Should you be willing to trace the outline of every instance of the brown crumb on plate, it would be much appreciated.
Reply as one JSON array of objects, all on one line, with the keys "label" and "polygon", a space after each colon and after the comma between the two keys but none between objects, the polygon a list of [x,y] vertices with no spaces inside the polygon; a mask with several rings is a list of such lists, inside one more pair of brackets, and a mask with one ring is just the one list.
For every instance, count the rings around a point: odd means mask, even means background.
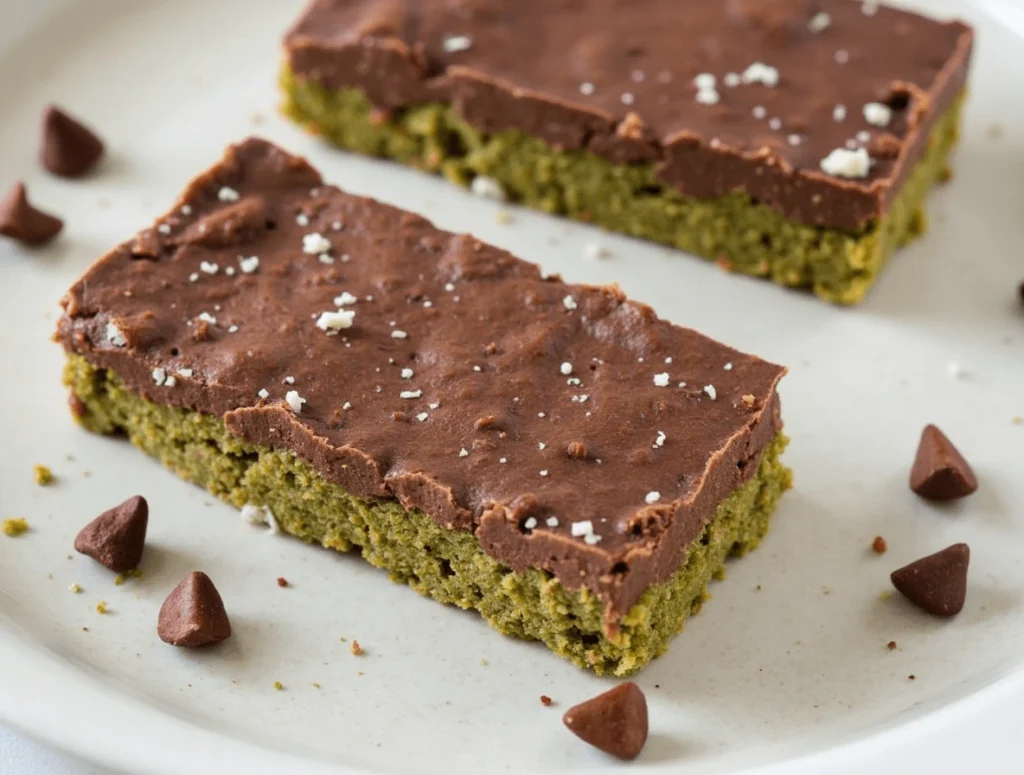
[{"label": "brown crumb on plate", "polygon": [[364,654],[364,650],[356,639],[351,642],[350,649],[351,653],[355,656],[360,656]]},{"label": "brown crumb on plate", "polygon": [[540,700],[541,704],[547,707],[551,706],[553,702],[549,696],[545,695],[541,695]]},{"label": "brown crumb on plate", "polygon": [[872,548],[875,553],[880,554],[884,554],[887,550],[887,544],[885,540],[882,536],[876,536],[872,543]]},{"label": "brown crumb on plate", "polygon": [[892,640],[888,642],[887,647],[889,651],[895,650],[897,647],[897,643],[893,640]]},{"label": "brown crumb on plate", "polygon": [[278,577],[276,581],[278,586],[283,588],[289,586],[289,583],[286,578],[282,577]]}]

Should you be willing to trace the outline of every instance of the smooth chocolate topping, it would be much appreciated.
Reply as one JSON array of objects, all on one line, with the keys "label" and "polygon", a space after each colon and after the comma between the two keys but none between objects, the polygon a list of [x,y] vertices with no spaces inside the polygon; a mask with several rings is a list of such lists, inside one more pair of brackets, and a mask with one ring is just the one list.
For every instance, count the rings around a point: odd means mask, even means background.
[{"label": "smooth chocolate topping", "polygon": [[104,512],[82,529],[76,537],[74,545],[76,550],[93,558],[111,570],[121,573],[135,569],[141,560],[144,547],[148,522],[148,502],[141,496],[133,496],[119,505]]},{"label": "smooth chocolate topping", "polygon": [[740,190],[798,222],[853,230],[885,212],[900,184],[924,151],[931,125],[962,89],[972,44],[972,30],[958,22],[940,23],[909,12],[848,0],[592,0],[314,0],[285,38],[286,57],[294,73],[330,88],[357,87],[379,108],[392,110],[423,101],[447,101],[468,122],[484,132],[515,128],[561,149],[588,149],[615,162],[655,162],[662,180],[689,195],[706,198]]},{"label": "smooth chocolate topping", "polygon": [[965,604],[970,551],[967,544],[957,543],[892,572],[891,580],[896,589],[920,609],[937,616],[950,617],[960,612]]},{"label": "smooth chocolate topping", "polygon": [[668,578],[679,567],[682,546],[695,538],[721,501],[755,472],[761,451],[781,426],[775,386],[786,370],[659,319],[649,307],[626,300],[619,288],[573,285],[542,276],[537,267],[471,237],[440,231],[423,218],[325,185],[308,163],[254,138],[229,149],[222,161],[191,184],[172,210],[151,227],[98,261],[67,294],[58,333],[66,348],[115,373],[145,399],[222,416],[229,430],[254,443],[293,450],[330,481],[361,497],[397,498],[405,507],[420,509],[442,525],[475,531],[485,551],[515,569],[546,567],[571,589],[585,584],[621,613],[652,583]]},{"label": "smooth chocolate topping", "polygon": [[72,178],[80,177],[88,173],[98,161],[104,152],[103,143],[91,130],[55,106],[49,106],[44,113],[42,125],[42,138],[40,152],[41,162],[48,171],[58,176]]},{"label": "smooth chocolate topping", "polygon": [[165,600],[160,609],[158,619],[158,636],[166,643],[182,647],[196,647],[221,642],[231,636],[230,622],[221,597],[210,578],[202,571],[194,571],[181,581]]},{"label": "smooth chocolate topping", "polygon": [[974,493],[978,487],[978,481],[971,467],[950,440],[934,424],[924,427],[910,476],[910,487],[917,494],[930,500],[947,501],[958,499]]},{"label": "smooth chocolate topping", "polygon": [[646,699],[641,689],[634,682],[627,682],[569,709],[563,716],[563,722],[572,732],[586,742],[605,752],[622,759],[629,760],[636,758],[642,750],[648,735],[648,712]]},{"label": "smooth chocolate topping", "polygon": [[0,201],[0,234],[14,239],[31,246],[41,245],[49,241],[61,231],[63,224],[61,220],[34,207],[28,200],[25,185],[21,182],[17,182]]}]

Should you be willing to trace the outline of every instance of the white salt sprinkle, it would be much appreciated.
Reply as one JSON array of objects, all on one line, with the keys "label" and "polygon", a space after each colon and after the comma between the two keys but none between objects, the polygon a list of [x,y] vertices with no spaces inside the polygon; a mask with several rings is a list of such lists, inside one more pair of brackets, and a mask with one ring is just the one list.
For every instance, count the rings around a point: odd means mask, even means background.
[{"label": "white salt sprinkle", "polygon": [[180,213],[187,216],[191,214],[192,210],[191,206],[185,204],[180,209]]},{"label": "white salt sprinkle", "polygon": [[570,295],[567,295],[562,299],[565,309],[572,311],[578,309],[578,304],[574,297]]},{"label": "white salt sprinkle", "polygon": [[752,110],[752,114],[755,119],[762,120],[767,116],[767,109],[762,105],[756,105]]},{"label": "white salt sprinkle", "polygon": [[200,264],[200,271],[211,275],[215,275],[219,270],[219,266],[217,263],[202,261]]},{"label": "white salt sprinkle", "polygon": [[110,344],[116,347],[123,347],[127,345],[127,340],[123,332],[115,322],[108,322],[105,330],[107,339]]},{"label": "white salt sprinkle", "polygon": [[830,26],[831,22],[831,18],[829,14],[823,11],[817,13],[809,20],[808,25],[809,31],[815,34],[822,32]]},{"label": "white salt sprinkle", "polygon": [[542,477],[547,477],[549,473],[547,469],[544,469],[539,471],[539,475]]},{"label": "white salt sprinkle", "polygon": [[166,371],[162,368],[157,367],[152,370],[152,377],[156,385],[160,386],[164,385],[167,378]]},{"label": "white salt sprinkle", "polygon": [[415,416],[419,422],[423,422],[427,420],[430,415],[426,412],[421,412]]},{"label": "white salt sprinkle", "polygon": [[741,77],[743,82],[748,84],[757,83],[761,83],[769,87],[774,87],[778,85],[779,79],[779,73],[777,69],[761,62],[754,62],[742,73]]},{"label": "white salt sprinkle", "polygon": [[326,331],[333,331],[350,328],[353,324],[354,318],[356,314],[354,310],[342,310],[338,311],[329,311],[321,313],[316,323],[317,328]]},{"label": "white salt sprinkle", "polygon": [[657,431],[657,437],[654,443],[653,447],[663,447],[667,437],[663,431]]},{"label": "white salt sprinkle", "polygon": [[711,400],[716,400],[717,396],[717,392],[715,387],[710,384],[703,387],[703,391]]},{"label": "white salt sprinkle", "polygon": [[890,124],[892,116],[892,110],[889,106],[876,102],[871,102],[864,105],[863,112],[866,121],[873,126],[886,127]]},{"label": "white salt sprinkle", "polygon": [[543,450],[546,448],[546,444],[543,442],[538,442],[538,448],[539,450]]},{"label": "white salt sprinkle", "polygon": [[194,373],[193,369],[189,368],[180,368],[177,370],[177,374],[182,377],[188,378],[192,377]]},{"label": "white salt sprinkle", "polygon": [[595,533],[591,533],[584,536],[584,542],[589,545],[594,545],[600,542],[602,537]]},{"label": "white salt sprinkle", "polygon": [[584,520],[571,523],[571,535],[574,537],[584,536],[593,532],[593,523],[589,520]]},{"label": "white salt sprinkle", "polygon": [[579,85],[579,92],[585,96],[589,96],[595,93],[595,85],[590,82],[584,82]]},{"label": "white salt sprinkle", "polygon": [[850,178],[863,178],[867,176],[870,170],[871,160],[866,150],[862,148],[851,150],[843,148],[836,148],[828,156],[820,162],[820,167],[825,173],[839,177]]},{"label": "white salt sprinkle", "polygon": [[171,233],[171,229],[170,225],[163,223],[165,224],[160,224],[157,228],[158,232],[164,235],[168,235]]},{"label": "white salt sprinkle", "polygon": [[260,259],[255,256],[245,258],[239,257],[239,265],[242,272],[246,274],[250,274],[256,272],[260,263]]},{"label": "white salt sprinkle", "polygon": [[562,375],[568,375],[572,374],[573,370],[573,365],[569,362],[563,362],[560,366],[560,371]]},{"label": "white salt sprinkle", "polygon": [[402,368],[400,375],[402,379],[411,379],[414,375],[413,369],[409,368]]},{"label": "white salt sprinkle", "polygon": [[294,376],[288,376],[284,377],[283,381],[287,384],[295,384],[296,381]]},{"label": "white salt sprinkle", "polygon": [[841,104],[837,104],[833,109],[832,117],[834,121],[839,122],[843,121],[847,114],[847,110],[845,106]]},{"label": "white salt sprinkle", "polygon": [[723,82],[726,87],[733,88],[739,85],[742,81],[740,74],[733,72],[729,72],[724,75]]},{"label": "white salt sprinkle", "polygon": [[448,37],[444,40],[443,45],[445,52],[450,53],[454,53],[469,50],[472,46],[472,41],[470,37],[462,35]]},{"label": "white salt sprinkle", "polygon": [[197,316],[200,321],[206,322],[212,325],[216,325],[217,320],[214,316],[207,312],[203,311]]},{"label": "white salt sprinkle", "polygon": [[391,337],[395,339],[399,339],[403,340],[408,338],[408,334],[404,330],[396,329],[391,332]]},{"label": "white salt sprinkle", "polygon": [[269,390],[268,392],[265,388],[258,391],[258,395],[261,399],[265,399],[269,398]]},{"label": "white salt sprinkle", "polygon": [[558,517],[551,516],[546,519],[547,526],[552,527],[557,527],[559,523]]},{"label": "white salt sprinkle", "polygon": [[498,459],[500,464],[504,464],[507,463],[507,459],[506,457],[502,457]]},{"label": "white salt sprinkle", "polygon": [[731,362],[727,362],[723,367],[723,369],[727,371],[731,371],[733,368],[733,363]]},{"label": "white salt sprinkle", "polygon": [[699,89],[696,95],[695,99],[697,103],[705,105],[716,105],[720,100],[720,96],[716,89]]},{"label": "white salt sprinkle", "polygon": [[782,122],[780,118],[776,117],[772,117],[768,122],[768,126],[772,131],[776,131],[780,130],[782,126]]},{"label": "white salt sprinkle", "polygon": [[660,492],[656,491],[651,491],[646,494],[645,499],[646,504],[652,504],[660,500],[661,496]]},{"label": "white salt sprinkle", "polygon": [[322,254],[331,250],[332,245],[329,239],[328,239],[318,232],[313,232],[303,236],[303,252],[312,255]]},{"label": "white salt sprinkle", "polygon": [[401,391],[398,396],[403,399],[417,399],[422,397],[423,391],[419,389],[408,391]]},{"label": "white salt sprinkle", "polygon": [[295,413],[301,413],[303,405],[306,401],[296,390],[289,390],[285,396],[285,401],[291,410]]},{"label": "white salt sprinkle", "polygon": [[463,447],[464,448],[461,448],[459,453],[459,457],[465,457],[469,455],[469,453],[467,449]]},{"label": "white salt sprinkle", "polygon": [[232,202],[237,201],[241,198],[237,190],[227,186],[222,186],[218,192],[218,199],[223,202]]},{"label": "white salt sprinkle", "polygon": [[194,283],[198,281],[199,279],[199,274],[197,273],[191,273],[189,276],[189,282]]},{"label": "white salt sprinkle", "polygon": [[228,330],[228,333],[235,333],[239,330],[239,326],[235,325],[230,325],[227,330]]},{"label": "white salt sprinkle", "polygon": [[653,380],[655,386],[661,387],[665,387],[669,385],[670,377],[667,372],[663,372],[654,375]]},{"label": "white salt sprinkle", "polygon": [[440,406],[439,402],[432,402],[428,404],[428,408],[432,410],[436,409]]},{"label": "white salt sprinkle", "polygon": [[625,105],[629,106],[634,104],[635,98],[633,94],[629,92],[624,92],[620,97],[621,102]]},{"label": "white salt sprinkle", "polygon": [[451,282],[447,282],[444,287],[444,291],[451,292],[455,290],[455,286]]}]

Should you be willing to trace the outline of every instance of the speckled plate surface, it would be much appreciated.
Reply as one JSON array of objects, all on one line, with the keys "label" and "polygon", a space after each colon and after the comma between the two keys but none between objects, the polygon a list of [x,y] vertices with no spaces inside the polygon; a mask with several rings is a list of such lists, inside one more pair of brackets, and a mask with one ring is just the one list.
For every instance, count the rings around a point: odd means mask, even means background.
[{"label": "speckled plate surface", "polygon": [[[596,772],[621,767],[569,736],[558,718],[566,706],[610,686],[532,645],[501,638],[475,617],[425,600],[357,560],[264,534],[124,443],[78,431],[66,414],[59,348],[49,341],[62,292],[96,256],[150,221],[229,141],[257,132],[311,158],[331,181],[426,214],[443,227],[472,231],[574,281],[615,282],[671,319],[792,367],[781,389],[798,487],[785,498],[772,533],[759,551],[737,564],[671,650],[638,678],[650,700],[652,735],[638,767],[647,772],[908,772],[924,766],[941,773],[961,762],[1011,766],[1024,709],[1024,509],[1024,398],[1024,317],[1015,288],[1024,275],[1024,68],[1020,4],[940,0],[919,3],[938,15],[961,14],[978,25],[980,43],[955,181],[932,199],[932,232],[897,258],[863,307],[845,311],[656,247],[515,209],[499,223],[498,206],[408,170],[332,152],[275,116],[278,36],[299,8],[298,0],[219,1],[34,3],[0,0],[0,186],[24,177],[36,202],[66,217],[67,229],[54,245],[35,252],[0,243],[0,516],[26,516],[33,530],[18,539],[0,538],[0,720],[98,762],[133,773]],[[116,587],[109,572],[72,551],[73,534],[93,515],[137,491],[149,497],[152,513],[143,578]],[[882,600],[893,567],[962,539],[973,549],[967,608],[952,622],[925,618],[897,596]],[[236,636],[215,650],[183,653],[155,638],[156,611],[166,593],[193,568],[215,578],[231,614]],[[53,99],[97,126],[112,151],[97,175],[76,183],[49,178],[34,162],[38,116]],[[925,505],[908,491],[906,478],[921,426],[939,423],[975,465],[983,486],[971,499],[946,509]],[[45,490],[32,483],[32,463],[49,464],[58,481]],[[341,638],[358,638],[367,654],[354,658]],[[586,246],[596,240],[609,256],[588,261]],[[885,557],[869,551],[879,533],[889,541]]]}]

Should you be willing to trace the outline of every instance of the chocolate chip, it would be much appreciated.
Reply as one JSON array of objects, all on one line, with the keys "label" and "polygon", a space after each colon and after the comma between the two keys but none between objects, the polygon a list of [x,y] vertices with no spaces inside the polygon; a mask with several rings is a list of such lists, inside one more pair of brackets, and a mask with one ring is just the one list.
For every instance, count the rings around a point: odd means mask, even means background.
[{"label": "chocolate chip", "polygon": [[51,105],[44,113],[42,125],[42,141],[40,155],[43,166],[50,172],[61,177],[76,178],[84,175],[91,170],[102,155],[104,150],[103,142],[89,129],[56,107]]},{"label": "chocolate chip", "polygon": [[966,496],[976,491],[978,487],[978,481],[971,467],[948,438],[935,425],[928,425],[923,431],[910,477],[910,486],[913,491],[924,498],[937,501],[948,501]]},{"label": "chocolate chip", "polygon": [[174,646],[195,647],[220,642],[231,636],[231,626],[222,599],[210,578],[202,571],[194,571],[178,584],[166,599],[160,609],[157,630],[161,640]]},{"label": "chocolate chip", "polygon": [[143,552],[148,522],[148,503],[142,496],[133,496],[119,505],[104,512],[83,528],[76,537],[74,546],[77,551],[93,558],[111,570],[120,573],[130,571],[138,566]]},{"label": "chocolate chip", "polygon": [[920,609],[937,616],[948,617],[955,615],[962,609],[965,602],[970,551],[968,545],[960,542],[916,561],[891,573],[891,580],[896,589]]},{"label": "chocolate chip", "polygon": [[633,759],[640,753],[646,741],[648,733],[648,715],[645,695],[634,682],[627,682],[569,709],[563,716],[563,721],[568,728],[581,739],[599,749],[622,759]]},{"label": "chocolate chip", "polygon": [[57,235],[63,227],[63,221],[36,208],[28,201],[25,185],[19,180],[0,201],[0,234],[32,246],[44,244]]}]

